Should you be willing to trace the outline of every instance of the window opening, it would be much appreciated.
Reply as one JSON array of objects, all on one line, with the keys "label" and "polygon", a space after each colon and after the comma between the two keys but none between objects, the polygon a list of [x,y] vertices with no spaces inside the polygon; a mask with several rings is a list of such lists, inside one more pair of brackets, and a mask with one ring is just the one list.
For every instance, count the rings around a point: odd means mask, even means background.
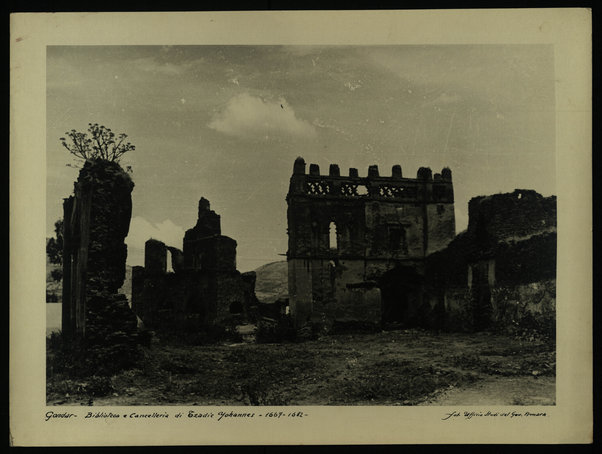
[{"label": "window opening", "polygon": [[166,271],[169,272],[174,272],[173,267],[172,260],[173,260],[171,251],[168,249],[167,248],[166,261],[167,261],[166,266]]},{"label": "window opening", "polygon": [[392,251],[400,251],[403,253],[407,254],[406,232],[404,228],[401,226],[394,225],[396,226],[389,226],[389,246]]},{"label": "window opening", "polygon": [[357,193],[359,196],[363,196],[368,195],[368,188],[364,185],[358,185],[357,188]]},{"label": "window opening", "polygon": [[337,230],[336,223],[334,222],[330,222],[329,229],[329,245],[330,249],[338,249],[337,238]]}]

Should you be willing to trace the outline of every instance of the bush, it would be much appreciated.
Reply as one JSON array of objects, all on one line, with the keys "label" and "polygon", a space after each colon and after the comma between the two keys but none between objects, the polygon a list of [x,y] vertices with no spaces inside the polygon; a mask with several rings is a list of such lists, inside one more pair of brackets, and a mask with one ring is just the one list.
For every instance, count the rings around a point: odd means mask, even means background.
[{"label": "bush", "polygon": [[59,268],[55,269],[50,272],[51,278],[55,281],[59,282],[61,281],[63,276],[63,272],[62,268]]},{"label": "bush", "polygon": [[65,340],[62,332],[55,332],[48,337],[46,342],[47,346],[47,376],[50,377],[56,374],[76,378],[88,374],[88,370],[86,352],[82,342],[76,340],[69,342]]},{"label": "bush", "polygon": [[56,293],[54,292],[48,292],[47,290],[46,295],[46,302],[49,303],[54,303],[58,302],[58,297]]},{"label": "bush", "polygon": [[295,341],[297,338],[297,334],[292,322],[287,316],[275,322],[270,322],[263,320],[257,324],[256,335],[256,342],[261,343],[275,343],[289,341]]},{"label": "bush", "polygon": [[126,335],[120,332],[114,333],[101,341],[97,338],[81,340],[80,339],[66,340],[60,331],[47,338],[47,376],[57,374],[64,375],[68,377],[107,376],[135,366],[141,357],[141,351],[135,335]]},{"label": "bush", "polygon": [[86,381],[88,382],[85,386],[85,390],[89,396],[105,396],[111,394],[114,390],[110,378],[105,376],[92,376]]},{"label": "bush", "polygon": [[516,329],[516,333],[519,337],[526,338],[533,340],[539,338],[555,340],[556,336],[556,320],[554,316],[542,317],[535,318],[532,314],[528,313],[517,323]]}]

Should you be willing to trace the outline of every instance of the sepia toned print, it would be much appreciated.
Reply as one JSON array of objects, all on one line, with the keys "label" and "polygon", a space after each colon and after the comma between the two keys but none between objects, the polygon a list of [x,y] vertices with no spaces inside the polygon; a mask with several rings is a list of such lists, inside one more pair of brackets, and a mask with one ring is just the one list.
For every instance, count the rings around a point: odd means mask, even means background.
[{"label": "sepia toned print", "polygon": [[120,46],[48,48],[48,202],[49,250],[47,301],[50,311],[47,346],[47,400],[52,405],[440,405],[451,401],[466,405],[555,405],[556,227],[553,55],[548,45],[490,46]]},{"label": "sepia toned print", "polygon": [[591,12],[576,9],[322,12],[19,14],[11,15],[10,286],[10,445],[55,446],[264,444],[585,443],[592,440],[591,240]]}]

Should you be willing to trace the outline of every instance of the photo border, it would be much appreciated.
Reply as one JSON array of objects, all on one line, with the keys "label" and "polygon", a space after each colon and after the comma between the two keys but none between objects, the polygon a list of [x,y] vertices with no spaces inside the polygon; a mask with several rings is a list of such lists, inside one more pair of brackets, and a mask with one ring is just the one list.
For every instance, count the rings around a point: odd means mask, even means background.
[{"label": "photo border", "polygon": [[[11,443],[16,446],[49,446],[281,444],[500,443],[585,443],[592,440],[592,310],[591,81],[591,10],[569,9],[472,10],[228,12],[176,13],[24,13],[11,15],[10,130],[10,423]],[[142,407],[47,407],[45,383],[45,253],[46,45],[202,44],[357,44],[476,44],[554,44],[555,56],[556,100],[556,156],[558,211],[557,329],[556,406],[528,407],[530,412],[546,412],[546,417],[443,419],[449,411],[516,411],[516,407],[480,406],[426,407],[286,407],[288,411],[300,409],[309,416],[295,420],[235,419],[218,421],[186,417],[188,411],[252,411],[253,407],[143,407],[145,413],[169,411],[173,418],[155,420],[124,418],[84,418],[86,412],[109,411],[127,415]],[[45,418],[48,411],[78,414],[76,418]]]}]

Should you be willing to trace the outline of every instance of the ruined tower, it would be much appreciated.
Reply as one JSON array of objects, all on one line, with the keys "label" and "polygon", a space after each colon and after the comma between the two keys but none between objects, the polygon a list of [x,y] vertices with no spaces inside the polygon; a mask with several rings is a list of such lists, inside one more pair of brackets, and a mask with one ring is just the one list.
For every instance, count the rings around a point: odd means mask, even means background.
[{"label": "ruined tower", "polygon": [[210,209],[210,204],[207,199],[201,198],[199,203],[197,224],[192,228],[186,231],[183,243],[183,247],[184,267],[197,270],[206,270],[226,272],[232,272],[236,271],[236,241],[226,236],[221,235],[221,220],[220,216]]},{"label": "ruined tower", "polygon": [[[401,166],[394,165],[390,176],[381,176],[377,165],[369,166],[367,177],[360,177],[357,169],[350,168],[348,175],[342,175],[338,165],[331,164],[327,175],[321,175],[318,164],[311,164],[307,174],[305,161],[300,157],[295,161],[288,194],[288,272],[290,311],[298,327],[308,321],[380,323],[384,319],[409,317],[421,302],[420,280],[424,272],[424,262],[427,255],[445,247],[455,236],[454,200],[451,170],[446,168],[433,176],[429,168],[419,168],[416,178],[403,178]],[[402,293],[393,294],[387,280],[401,278],[406,286]],[[386,274],[395,269],[395,277]]]},{"label": "ruined tower", "polygon": [[[137,316],[150,328],[189,334],[210,325],[220,324],[229,318],[239,315],[247,315],[251,306],[256,303],[255,292],[255,272],[241,273],[236,269],[236,240],[221,234],[221,219],[219,214],[212,210],[207,199],[201,198],[198,205],[198,216],[196,224],[185,232],[182,250],[154,239],[149,239],[145,244],[145,267],[137,266],[132,269],[132,307]],[[173,272],[167,270],[167,257],[169,251]]]}]

